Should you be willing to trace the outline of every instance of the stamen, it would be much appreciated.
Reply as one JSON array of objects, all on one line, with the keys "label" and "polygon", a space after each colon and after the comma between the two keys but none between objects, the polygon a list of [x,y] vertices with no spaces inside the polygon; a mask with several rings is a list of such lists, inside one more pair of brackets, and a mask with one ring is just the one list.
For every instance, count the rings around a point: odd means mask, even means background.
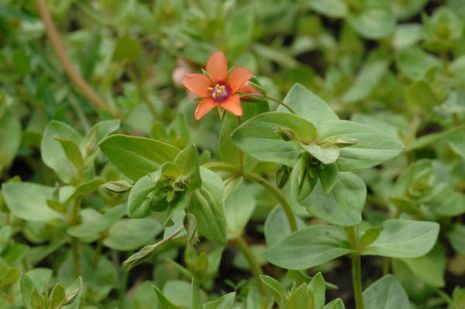
[{"label": "stamen", "polygon": [[214,87],[209,87],[208,89],[210,92],[210,96],[214,99],[219,102],[222,102],[226,100],[230,95],[230,94],[226,85],[219,84],[215,84]]}]

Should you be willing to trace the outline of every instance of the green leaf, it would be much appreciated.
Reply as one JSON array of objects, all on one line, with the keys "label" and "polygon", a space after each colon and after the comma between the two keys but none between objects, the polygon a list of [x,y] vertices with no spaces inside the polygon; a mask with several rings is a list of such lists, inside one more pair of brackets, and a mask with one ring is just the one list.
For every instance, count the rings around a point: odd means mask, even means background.
[{"label": "green leaf", "polygon": [[397,137],[383,133],[383,132],[373,127],[355,122],[343,120],[326,122],[319,133],[319,136],[329,142],[338,142],[338,140],[349,140],[350,144],[340,149],[340,155],[337,161],[339,170],[346,171],[361,169],[372,167],[397,156],[402,151],[404,147]]},{"label": "green leaf", "polygon": [[150,208],[151,199],[152,197],[148,194],[155,190],[157,182],[159,181],[161,175],[160,170],[140,178],[135,184],[131,190],[128,197],[128,213],[130,217],[142,217],[146,216],[147,212]]},{"label": "green leaf", "polygon": [[423,148],[431,145],[439,141],[446,139],[450,136],[455,134],[458,132],[465,131],[465,125],[457,125],[459,126],[452,127],[448,129],[443,131],[422,136],[414,140],[411,144],[406,147],[406,151],[410,151]]},{"label": "green leaf", "polygon": [[340,152],[339,147],[333,144],[325,143],[311,142],[307,144],[300,144],[301,147],[319,161],[326,165],[334,163],[339,158]]},{"label": "green leaf", "polygon": [[79,238],[82,242],[91,242],[95,241],[100,238],[105,231],[106,231],[122,217],[126,213],[124,205],[119,205],[108,210],[103,214],[101,214],[97,211],[93,209],[85,209],[81,211],[81,222],[80,224],[68,227],[67,231],[69,235]]},{"label": "green leaf", "polygon": [[369,286],[363,293],[364,305],[366,309],[377,309],[381,308],[390,309],[407,309],[411,308],[409,300],[406,293],[403,288],[394,276],[390,275],[386,275]]},{"label": "green leaf", "polygon": [[83,168],[84,164],[84,161],[80,150],[78,145],[72,141],[73,140],[58,137],[54,138],[60,143],[67,157],[72,163],[77,171],[79,171]]},{"label": "green leaf", "polygon": [[314,10],[319,13],[327,16],[336,18],[343,17],[347,14],[348,10],[347,3],[343,0],[308,0],[310,7]]},{"label": "green leaf", "polygon": [[434,107],[438,103],[431,88],[429,84],[421,80],[420,81],[416,81],[407,88],[405,95],[407,103],[414,109],[425,112],[431,112]]},{"label": "green leaf", "polygon": [[103,242],[104,245],[112,249],[124,251],[134,250],[153,241],[156,235],[162,231],[162,227],[160,223],[154,219],[150,218],[142,218],[140,219],[126,219],[116,222],[110,229],[107,236]]},{"label": "green leaf", "polygon": [[375,7],[366,7],[361,11],[350,14],[347,20],[351,27],[355,29],[359,34],[365,38],[370,39],[378,39],[386,37],[390,35],[395,29],[396,23],[396,19],[394,14],[390,6],[380,7],[373,6]]},{"label": "green leaf", "polygon": [[299,202],[303,206],[313,215],[336,225],[349,226],[359,224],[362,218],[361,215],[366,199],[366,188],[365,184],[361,178],[354,174],[349,172],[340,172],[331,192],[327,193],[319,182],[309,196],[305,199]]},{"label": "green leaf", "polygon": [[87,195],[96,191],[99,187],[101,185],[105,182],[102,178],[95,178],[91,180],[80,184],[80,185],[76,187],[75,191],[67,198],[67,202],[68,202],[77,197]]},{"label": "green leaf", "polygon": [[339,173],[338,169],[337,164],[331,164],[329,165],[324,165],[319,167],[318,171],[318,175],[320,182],[326,193],[330,193],[333,189],[337,182],[338,178],[338,173]]},{"label": "green leaf", "polygon": [[13,214],[19,218],[30,221],[48,222],[59,219],[63,219],[62,215],[48,207],[47,200],[52,199],[54,188],[31,183],[7,183],[2,186],[2,190],[7,206]]},{"label": "green leaf", "polygon": [[407,77],[412,80],[421,80],[426,78],[430,76],[439,69],[440,63],[438,59],[431,55],[416,47],[403,50],[397,54],[396,59],[396,64],[401,73]]},{"label": "green leaf", "polygon": [[345,309],[345,307],[343,301],[339,298],[333,300],[324,306],[323,309]]},{"label": "green leaf", "polygon": [[177,306],[170,302],[167,297],[163,294],[163,292],[159,290],[156,286],[152,286],[157,295],[160,308],[167,309],[182,309],[182,307]]},{"label": "green leaf", "polygon": [[170,145],[153,139],[116,134],[106,138],[100,144],[100,148],[108,158],[124,175],[133,180],[136,180],[150,173],[155,171],[164,163],[168,161],[173,161],[180,150]]},{"label": "green leaf", "polygon": [[323,308],[323,307],[325,303],[326,283],[321,273],[317,273],[312,279],[308,285],[308,286],[310,290],[313,295],[314,301],[314,308]]},{"label": "green leaf", "polygon": [[34,287],[34,286],[31,280],[27,275],[23,273],[21,276],[20,281],[20,285],[22,300],[23,304],[28,308],[32,307],[31,306],[31,299]]},{"label": "green leaf", "polygon": [[61,285],[57,284],[56,284],[52,290],[50,295],[49,298],[49,308],[60,308],[66,303],[66,299],[65,290]]},{"label": "green leaf", "polygon": [[217,299],[204,304],[202,308],[205,309],[233,309],[235,304],[235,302],[236,292],[232,292],[227,294],[226,294],[221,297]]},{"label": "green leaf", "polygon": [[303,283],[296,289],[291,294],[288,300],[285,308],[287,309],[300,308],[314,308],[314,303],[313,296],[309,291],[305,283]]},{"label": "green leaf", "polygon": [[269,112],[260,114],[248,120],[234,130],[232,134],[233,138],[239,147],[248,154],[260,161],[274,162],[292,166],[302,150],[299,147],[292,139],[296,139],[306,142],[312,141],[315,138],[316,130],[313,124],[298,116],[289,113],[273,112]]},{"label": "green leaf", "polygon": [[[17,119],[13,114],[7,108],[3,115],[0,111],[0,175],[10,164],[14,158],[18,149],[20,145],[21,139],[21,127],[20,123]],[[0,93],[0,105],[2,99]]]},{"label": "green leaf", "polygon": [[69,183],[77,177],[77,171],[73,164],[69,159],[64,149],[58,139],[63,139],[68,140],[79,146],[82,140],[82,139],[78,132],[63,122],[51,121],[47,126],[43,134],[41,144],[41,150],[42,160],[46,165],[52,169],[63,182]]},{"label": "green leaf", "polygon": [[401,260],[409,267],[413,274],[425,283],[430,286],[438,288],[444,287],[445,283],[444,278],[446,267],[446,257],[444,251],[439,244],[437,245],[427,254],[421,257]]},{"label": "green leaf", "polygon": [[223,203],[223,197],[224,185],[222,179],[215,173],[205,168],[201,168],[202,187],[193,194],[191,203],[189,209],[196,218],[197,220],[197,227],[200,233],[215,243],[221,245],[226,242],[226,221],[224,216]]},{"label": "green leaf", "polygon": [[363,250],[363,255],[376,255],[399,258],[413,258],[422,256],[429,252],[433,247],[438,236],[439,230],[439,224],[432,222],[397,219],[393,220],[390,219],[383,222],[383,227],[382,231],[377,239]]},{"label": "green leaf", "polygon": [[302,156],[296,163],[292,170],[290,177],[290,190],[292,198],[298,201],[305,199],[313,190],[318,180],[317,176],[312,168],[308,167],[308,156]]},{"label": "green leaf", "polygon": [[360,101],[369,96],[378,84],[383,76],[386,72],[388,68],[389,62],[384,59],[377,59],[372,61],[366,62],[356,77],[354,82],[350,88],[345,92],[342,98],[343,102],[352,103]]},{"label": "green leaf", "polygon": [[[300,84],[294,84],[284,99],[284,103],[291,107],[296,114],[305,119],[314,125],[318,131],[325,122],[339,120],[338,116],[334,112],[326,102],[309,90]],[[276,111],[283,112],[290,112],[285,108],[280,105]]]},{"label": "green leaf", "polygon": [[268,289],[271,293],[272,296],[277,304],[278,304],[279,308],[283,308],[288,294],[286,288],[277,280],[272,277],[265,275],[261,275],[260,277],[263,283]]},{"label": "green leaf", "polygon": [[459,224],[453,224],[449,231],[447,233],[447,237],[451,245],[457,253],[464,254],[465,254],[465,225]]},{"label": "green leaf", "polygon": [[[267,246],[269,247],[273,245],[287,237],[291,235],[292,232],[286,215],[282,207],[274,207],[268,214],[265,223],[264,232]],[[303,222],[296,216],[297,224],[299,228],[305,226]]]},{"label": "green leaf", "polygon": [[201,187],[201,182],[200,171],[199,169],[198,154],[196,149],[194,145],[190,145],[185,148],[179,152],[174,161],[174,163],[179,170],[179,174],[187,178],[188,182],[188,190],[195,190]]},{"label": "green leaf", "polygon": [[114,61],[129,61],[129,62],[137,60],[140,56],[142,52],[141,46],[140,46],[138,41],[132,37],[128,36],[123,36],[117,41],[113,57]]},{"label": "green leaf", "polygon": [[228,239],[234,239],[243,234],[243,232],[247,223],[252,215],[256,205],[254,194],[254,190],[250,187],[246,186],[241,186],[233,192],[227,196],[224,202],[224,214],[226,219],[227,231]]},{"label": "green leaf", "polygon": [[344,230],[340,227],[327,225],[313,225],[301,230],[300,230],[281,240],[272,246],[265,252],[265,256],[269,262],[278,266],[288,269],[295,269],[297,270],[309,268],[323,264],[341,256],[348,254],[353,251],[349,248]]},{"label": "green leaf", "polygon": [[235,50],[245,48],[251,41],[254,28],[254,13],[253,9],[249,6],[243,6],[234,11],[227,19],[225,23],[225,36],[227,44],[232,50]]},{"label": "green leaf", "polygon": [[89,154],[94,151],[95,146],[99,144],[103,139],[113,132],[119,129],[120,125],[120,120],[104,120],[106,121],[101,121],[94,125],[85,136],[82,142],[82,146],[84,153]]}]

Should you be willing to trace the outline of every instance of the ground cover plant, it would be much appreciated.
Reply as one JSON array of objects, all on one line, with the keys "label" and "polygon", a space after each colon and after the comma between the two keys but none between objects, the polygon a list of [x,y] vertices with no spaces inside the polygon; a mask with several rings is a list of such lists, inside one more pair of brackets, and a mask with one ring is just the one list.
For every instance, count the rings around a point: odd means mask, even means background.
[{"label": "ground cover plant", "polygon": [[461,0],[227,0],[184,0],[162,1],[138,0],[1,0],[0,13],[0,308],[352,308],[361,309],[396,308],[465,308],[465,2]]}]

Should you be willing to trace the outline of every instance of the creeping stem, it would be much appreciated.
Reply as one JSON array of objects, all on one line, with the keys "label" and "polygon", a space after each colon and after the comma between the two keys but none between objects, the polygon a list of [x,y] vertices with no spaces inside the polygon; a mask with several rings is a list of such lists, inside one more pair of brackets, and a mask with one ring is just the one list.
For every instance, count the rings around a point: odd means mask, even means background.
[{"label": "creeping stem", "polygon": [[257,282],[257,284],[259,291],[261,295],[266,295],[266,291],[262,281],[261,278],[262,272],[260,266],[257,261],[250,247],[242,237],[243,236],[240,236],[236,238],[236,242],[240,250],[246,259],[251,268],[254,277]]},{"label": "creeping stem", "polygon": [[[260,185],[266,189],[275,196],[278,201],[281,205],[286,215],[291,231],[293,232],[297,230],[297,224],[296,220],[289,203],[283,194],[271,183],[257,174],[250,173],[244,174],[243,177],[248,180],[252,181]],[[233,165],[220,162],[212,162],[203,166],[213,170],[217,170],[229,172],[237,175],[241,175],[239,170]]]},{"label": "creeping stem", "polygon": [[256,99],[264,99],[272,101],[282,106],[287,109],[290,113],[296,114],[296,112],[287,104],[275,98],[268,96],[264,94],[263,95],[259,95],[247,94],[247,93],[242,95]]},{"label": "creeping stem", "polygon": [[37,2],[41,18],[44,24],[48,38],[53,47],[58,59],[66,74],[75,86],[88,101],[96,108],[108,111],[110,113],[114,116],[117,116],[117,112],[95,92],[91,86],[87,83],[72,62],[66,53],[66,50],[50,14],[46,5],[45,0],[37,0]]},{"label": "creeping stem", "polygon": [[356,234],[355,227],[351,226],[346,228],[346,233],[352,248],[356,251],[351,255],[352,269],[353,288],[355,299],[356,309],[364,309],[363,297],[362,290],[361,262],[360,250],[361,250],[360,244],[358,238]]}]

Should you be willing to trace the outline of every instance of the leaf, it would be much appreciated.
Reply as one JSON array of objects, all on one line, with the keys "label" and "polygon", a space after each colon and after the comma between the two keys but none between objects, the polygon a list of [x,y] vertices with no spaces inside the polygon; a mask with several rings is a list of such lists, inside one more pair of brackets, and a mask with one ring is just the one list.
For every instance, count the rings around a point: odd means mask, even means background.
[{"label": "leaf", "polygon": [[235,302],[236,292],[232,292],[227,294],[226,294],[221,297],[217,299],[204,304],[202,308],[205,309],[233,309],[234,307]]},{"label": "leaf", "polygon": [[324,306],[323,309],[345,309],[345,307],[343,301],[339,298],[333,300]]},{"label": "leaf", "polygon": [[403,288],[394,276],[390,275],[386,275],[369,286],[363,293],[363,297],[365,309],[377,309],[381,308],[390,309],[410,309],[411,307],[409,300],[406,293]]},{"label": "leaf", "polygon": [[337,163],[340,171],[347,171],[367,168],[375,166],[383,162],[395,157],[400,154],[404,147],[396,136],[388,135],[373,127],[355,122],[343,120],[331,121],[326,122],[319,133],[319,136],[329,142],[333,142],[339,140],[351,140],[350,144],[340,149],[340,154]]},{"label": "leaf", "polygon": [[306,144],[300,144],[301,147],[319,161],[326,165],[334,163],[339,158],[340,152],[339,147],[333,144],[324,144],[326,143],[319,144],[315,142],[313,142]]},{"label": "leaf", "polygon": [[170,302],[166,296],[155,286],[152,286],[157,295],[160,308],[167,309],[182,309],[182,307],[177,306]]},{"label": "leaf", "polygon": [[446,139],[450,136],[455,134],[458,132],[465,131],[465,125],[457,125],[459,126],[452,127],[446,130],[440,132],[428,134],[429,135],[424,135],[414,140],[411,144],[406,147],[406,151],[410,151],[423,148],[431,145],[434,144],[439,141]]},{"label": "leaf", "polygon": [[80,185],[76,187],[75,191],[68,197],[66,201],[68,202],[77,197],[87,195],[96,191],[99,187],[101,185],[105,182],[102,178],[93,178],[95,179],[80,184]]},{"label": "leaf", "polygon": [[104,245],[112,249],[123,251],[127,251],[136,249],[153,241],[156,235],[160,233],[163,230],[161,224],[153,218],[143,218],[139,219],[124,219],[117,222],[112,226],[108,232],[108,236],[103,241]]},{"label": "leaf", "polygon": [[348,103],[352,103],[363,100],[364,98],[368,97],[378,84],[388,68],[389,62],[383,59],[381,60],[377,59],[377,60],[366,62],[363,66],[360,71],[357,75],[354,82],[350,88],[343,94],[342,100]]},{"label": "leaf", "polygon": [[278,281],[272,277],[265,275],[261,275],[260,277],[263,283],[268,289],[271,293],[272,296],[277,304],[278,304],[279,308],[283,308],[288,294],[286,288]]},{"label": "leaf", "polygon": [[269,262],[283,268],[300,270],[309,268],[323,264],[341,256],[348,254],[353,251],[349,248],[344,230],[338,226],[320,225],[313,225],[296,232],[278,242],[265,251],[265,256]]},{"label": "leaf", "polygon": [[432,74],[439,69],[440,63],[438,59],[417,47],[413,47],[400,51],[396,56],[396,64],[401,73],[407,77],[412,80],[420,80],[424,79]]},{"label": "leaf", "polygon": [[302,156],[296,163],[292,170],[290,177],[290,191],[292,198],[298,201],[304,200],[313,190],[318,180],[317,176],[314,171],[311,167],[307,167],[308,163],[306,162],[309,160],[308,156]]},{"label": "leaf", "polygon": [[314,303],[314,308],[323,308],[323,307],[325,303],[326,283],[321,273],[316,273],[318,274],[314,275],[308,286],[310,290],[313,295]]},{"label": "leaf", "polygon": [[100,143],[100,147],[103,152],[114,165],[126,176],[134,181],[150,173],[155,171],[165,162],[174,160],[179,151],[178,149],[170,145],[153,139],[116,134],[106,138]]},{"label": "leaf", "polygon": [[42,161],[55,172],[60,179],[65,183],[69,183],[77,177],[77,171],[73,164],[69,159],[64,149],[58,139],[65,139],[79,146],[82,140],[82,139],[78,132],[63,122],[55,121],[51,121],[47,126],[43,134],[41,144],[41,151]]},{"label": "leaf", "polygon": [[311,194],[305,199],[299,202],[303,206],[313,215],[336,225],[349,226],[358,224],[362,219],[361,215],[366,199],[366,188],[365,184],[361,178],[354,174],[349,172],[340,172],[331,192],[327,193],[326,192],[319,181]]},{"label": "leaf", "polygon": [[440,245],[436,245],[430,252],[425,255],[421,257],[408,259],[401,259],[409,268],[415,276],[428,285],[433,287],[440,288],[445,286],[444,278],[446,267],[446,257],[444,251]]},{"label": "leaf", "polygon": [[87,155],[94,151],[95,146],[99,144],[103,139],[113,132],[119,129],[120,125],[120,120],[104,120],[106,121],[101,121],[94,125],[85,136],[82,142],[82,149]]},{"label": "leaf", "polygon": [[234,10],[230,16],[226,19],[224,32],[227,44],[232,50],[238,50],[246,47],[250,43],[254,29],[254,10],[249,6],[243,6],[235,10]]},{"label": "leaf", "polygon": [[369,39],[378,39],[386,37],[390,35],[395,30],[396,22],[395,16],[390,6],[384,6],[386,7],[378,6],[371,7],[369,6],[359,12],[355,12],[349,15],[347,20],[351,27],[363,37]]},{"label": "leaf", "polygon": [[179,170],[180,175],[187,178],[188,182],[188,190],[195,190],[201,187],[201,182],[200,171],[199,169],[198,154],[196,149],[194,145],[190,145],[185,148],[179,152],[174,161],[174,163]]},{"label": "leaf", "polygon": [[308,2],[311,8],[317,12],[324,15],[331,17],[338,18],[346,16],[348,9],[347,4],[343,1],[345,0],[309,0]]},{"label": "leaf", "polygon": [[[287,94],[283,101],[293,109],[296,114],[305,119],[314,125],[318,131],[323,124],[328,121],[334,121],[339,119],[338,117],[327,103],[312,92],[300,84],[294,84]],[[285,108],[280,105],[276,111],[283,112],[290,112]]]},{"label": "leaf", "polygon": [[59,219],[63,219],[62,215],[48,207],[47,200],[52,199],[54,188],[32,183],[5,183],[2,187],[2,191],[7,205],[12,213],[19,218],[29,221],[50,222]]},{"label": "leaf", "polygon": [[[274,207],[268,214],[265,223],[264,232],[267,246],[269,247],[273,245],[287,237],[291,235],[292,232],[286,215],[282,207]],[[297,217],[296,218],[298,228],[305,227],[304,223]]]},{"label": "leaf", "polygon": [[141,46],[140,46],[138,41],[132,37],[128,36],[123,36],[116,42],[115,51],[114,49],[113,59],[116,61],[129,61],[129,62],[137,60],[140,56],[142,52]]},{"label": "leaf", "polygon": [[[21,141],[21,127],[20,123],[13,113],[6,109],[3,115],[0,111],[0,175],[10,164],[13,160],[20,145]],[[2,102],[1,93],[0,96],[0,107]]]},{"label": "leaf", "polygon": [[405,94],[406,102],[414,109],[424,112],[431,112],[434,107],[438,103],[430,86],[430,85],[422,80],[416,81],[414,83],[407,87]]},{"label": "leaf", "polygon": [[71,236],[79,238],[82,242],[91,242],[95,241],[100,238],[105,231],[106,231],[122,217],[126,213],[124,205],[119,205],[108,210],[103,214],[101,214],[97,211],[93,209],[85,209],[81,211],[81,218],[82,222],[80,224],[68,227],[67,232]]},{"label": "leaf", "polygon": [[464,254],[465,254],[465,225],[459,224],[453,224],[449,231],[447,233],[447,237],[451,245],[457,253]]},{"label": "leaf", "polygon": [[233,131],[232,136],[237,145],[245,152],[258,160],[268,162],[274,162],[292,166],[302,150],[299,147],[292,139],[297,139],[303,141],[308,142],[314,139],[316,135],[316,130],[313,124],[298,116],[289,113],[273,112],[269,112],[260,114],[248,120]]},{"label": "leaf", "polygon": [[67,157],[75,167],[76,171],[80,171],[83,167],[84,165],[84,161],[78,145],[73,142],[72,140],[58,137],[54,138],[60,143]]},{"label": "leaf", "polygon": [[130,217],[142,217],[146,216],[147,210],[150,209],[151,198],[148,193],[152,192],[156,187],[156,185],[161,175],[160,171],[149,174],[140,178],[135,184],[132,188],[129,194],[128,199],[128,213]]},{"label": "leaf", "polygon": [[313,296],[308,290],[306,284],[303,283],[290,295],[285,308],[287,309],[300,308],[314,308],[314,303]]},{"label": "leaf", "polygon": [[205,168],[201,168],[202,187],[193,194],[191,203],[189,209],[196,218],[197,220],[197,227],[200,233],[210,240],[217,244],[221,245],[226,242],[226,221],[224,216],[223,203],[223,195],[224,187],[222,179],[215,173]]},{"label": "leaf", "polygon": [[57,284],[56,284],[52,290],[49,297],[49,308],[60,308],[66,303],[66,299],[65,290],[61,285]]},{"label": "leaf", "polygon": [[253,189],[247,186],[241,186],[229,195],[227,197],[224,202],[224,214],[226,219],[227,231],[228,239],[234,239],[241,235],[254,210],[256,205]]},{"label": "leaf", "polygon": [[337,164],[332,164],[328,165],[324,165],[319,167],[318,171],[318,175],[320,182],[326,193],[330,193],[333,189],[337,182],[338,178],[339,171],[338,170]]},{"label": "leaf", "polygon": [[362,253],[365,255],[377,255],[398,258],[413,258],[422,256],[429,252],[433,247],[438,236],[439,230],[439,224],[433,222],[398,219],[392,220],[391,219],[383,222],[383,228],[378,238],[372,243],[364,248]]}]

